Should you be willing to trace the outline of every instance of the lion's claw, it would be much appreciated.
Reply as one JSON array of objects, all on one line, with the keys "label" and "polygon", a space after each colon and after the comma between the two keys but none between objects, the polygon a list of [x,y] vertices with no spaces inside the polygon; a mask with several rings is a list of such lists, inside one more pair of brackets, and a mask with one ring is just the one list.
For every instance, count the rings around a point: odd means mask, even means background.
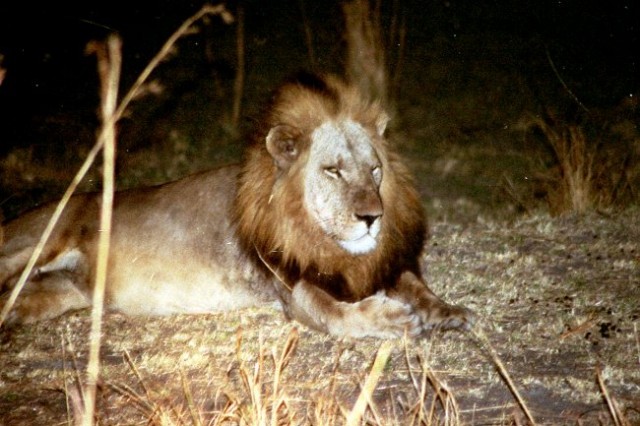
[{"label": "lion's claw", "polygon": [[435,328],[443,330],[449,330],[456,329],[468,331],[472,328],[476,321],[476,316],[474,312],[467,308],[461,306],[449,305],[444,305],[441,307],[437,308],[436,312],[431,312],[430,315],[425,315],[422,326],[425,331],[429,331]]}]

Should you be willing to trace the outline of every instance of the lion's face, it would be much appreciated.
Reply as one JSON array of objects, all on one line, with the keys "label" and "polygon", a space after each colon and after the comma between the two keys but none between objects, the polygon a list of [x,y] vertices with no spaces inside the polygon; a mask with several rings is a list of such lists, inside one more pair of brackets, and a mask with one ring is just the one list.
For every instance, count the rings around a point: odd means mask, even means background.
[{"label": "lion's face", "polygon": [[383,211],[383,205],[379,192],[383,177],[382,164],[372,144],[370,134],[359,124],[351,120],[326,122],[314,130],[311,137],[308,159],[304,169],[304,207],[311,218],[325,233],[350,254],[362,254],[372,251],[377,245]]}]

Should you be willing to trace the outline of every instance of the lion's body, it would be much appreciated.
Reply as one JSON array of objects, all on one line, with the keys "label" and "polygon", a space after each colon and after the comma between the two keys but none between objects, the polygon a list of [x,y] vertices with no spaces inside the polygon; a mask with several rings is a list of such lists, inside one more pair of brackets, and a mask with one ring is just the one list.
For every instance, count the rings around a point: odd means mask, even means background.
[{"label": "lion's body", "polygon": [[[273,297],[267,276],[243,255],[231,219],[235,183],[240,170],[238,166],[231,166],[187,177],[182,180],[157,187],[118,193],[113,212],[113,223],[106,298],[110,307],[128,314],[142,314],[203,313],[221,311],[255,305]],[[86,299],[86,307],[91,297],[91,282],[94,275],[98,232],[99,193],[73,197],[51,239],[33,275],[36,283],[50,270],[69,270],[75,273],[74,285]],[[55,206],[51,205],[27,214],[5,226],[6,243],[0,250],[0,280],[4,281],[20,273]],[[33,312],[29,315],[23,313],[23,320],[49,316],[44,313]],[[6,254],[23,253],[19,262]],[[82,271],[76,266],[79,262],[83,265]]]},{"label": "lion's body", "polygon": [[[429,291],[421,278],[419,263],[427,229],[419,198],[406,169],[382,136],[388,119],[377,105],[365,101],[350,87],[333,78],[285,85],[278,93],[241,166],[230,166],[199,174],[162,186],[116,193],[106,298],[108,307],[132,314],[208,313],[242,308],[279,299],[287,315],[313,327],[335,335],[388,337],[400,335],[406,330],[414,336],[434,325],[465,326],[472,320],[468,311],[445,304]],[[99,195],[90,194],[73,197],[10,316],[14,322],[36,321],[90,305],[98,237]],[[4,225],[5,243],[0,249],[0,283],[10,287],[16,282],[55,206],[48,204]]]}]

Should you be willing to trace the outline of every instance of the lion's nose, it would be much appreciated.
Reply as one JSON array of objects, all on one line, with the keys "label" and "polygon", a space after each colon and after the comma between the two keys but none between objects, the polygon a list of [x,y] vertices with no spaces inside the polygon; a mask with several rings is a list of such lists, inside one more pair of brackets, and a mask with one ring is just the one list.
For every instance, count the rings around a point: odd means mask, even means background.
[{"label": "lion's nose", "polygon": [[356,218],[361,221],[365,222],[368,228],[372,226],[376,219],[377,219],[382,215],[374,214],[366,214],[362,215],[356,214]]},{"label": "lion's nose", "polygon": [[383,215],[383,206],[380,197],[376,191],[372,189],[364,189],[356,192],[354,199],[354,210],[353,215],[356,220],[364,222],[369,229],[375,222],[375,221]]}]

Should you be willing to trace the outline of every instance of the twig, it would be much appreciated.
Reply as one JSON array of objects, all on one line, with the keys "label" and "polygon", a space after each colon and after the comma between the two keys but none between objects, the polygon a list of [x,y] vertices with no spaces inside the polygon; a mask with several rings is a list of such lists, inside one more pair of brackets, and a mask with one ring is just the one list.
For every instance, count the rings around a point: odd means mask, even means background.
[{"label": "twig", "polygon": [[562,340],[573,335],[580,333],[586,330],[587,330],[593,326],[595,322],[595,318],[590,318],[578,325],[572,329],[568,330],[560,335],[560,339]]},{"label": "twig", "polygon": [[381,345],[378,351],[370,372],[366,379],[361,392],[352,410],[348,415],[346,423],[347,426],[354,426],[360,423],[360,421],[365,411],[377,384],[383,372],[385,366],[393,348],[393,342],[389,341],[385,341]]},{"label": "twig", "polygon": [[548,47],[545,51],[549,63],[556,76],[566,91],[583,110],[588,113],[590,112],[588,108],[583,104],[571,90],[562,78],[557,70],[549,52]]},{"label": "twig", "polygon": [[106,45],[95,49],[98,60],[98,67],[101,84],[101,116],[103,124],[104,154],[102,204],[100,214],[100,227],[95,282],[92,307],[89,358],[87,369],[87,385],[83,419],[83,425],[93,426],[97,384],[100,367],[100,361],[99,357],[102,326],[102,320],[112,222],[115,172],[115,151],[116,139],[114,115],[117,103],[119,81],[121,66],[121,40],[116,35],[111,35],[107,40]]},{"label": "twig", "polygon": [[611,416],[615,426],[627,426],[628,422],[625,421],[618,408],[616,403],[610,395],[602,377],[602,372],[600,366],[596,366],[596,375],[598,384],[605,400]]},{"label": "twig", "polygon": [[483,347],[488,351],[491,358],[499,373],[506,383],[509,389],[515,398],[518,404],[521,408],[532,426],[536,426],[536,422],[533,417],[524,400],[515,386],[510,376],[496,352],[486,336],[478,327],[472,329],[473,335],[477,338]]},{"label": "twig", "polygon": [[196,426],[203,426],[202,420],[200,415],[196,407],[191,390],[188,384],[183,370],[181,368],[179,369],[181,381],[183,389],[183,393],[185,397],[190,415],[192,420],[192,424]]},{"label": "twig", "polygon": [[636,344],[636,348],[638,357],[638,363],[640,367],[640,338],[638,334],[637,324],[635,322],[634,324],[634,332]]},{"label": "twig", "polygon": [[240,119],[244,84],[245,70],[245,48],[244,25],[244,9],[241,1],[239,3],[237,9],[236,47],[237,59],[237,67],[233,90],[234,92],[234,96],[232,114],[232,124],[237,129]]},{"label": "twig", "polygon": [[263,263],[286,288],[291,292],[292,288],[278,273],[264,258],[260,252],[255,244],[254,243],[254,247],[259,258]]}]

